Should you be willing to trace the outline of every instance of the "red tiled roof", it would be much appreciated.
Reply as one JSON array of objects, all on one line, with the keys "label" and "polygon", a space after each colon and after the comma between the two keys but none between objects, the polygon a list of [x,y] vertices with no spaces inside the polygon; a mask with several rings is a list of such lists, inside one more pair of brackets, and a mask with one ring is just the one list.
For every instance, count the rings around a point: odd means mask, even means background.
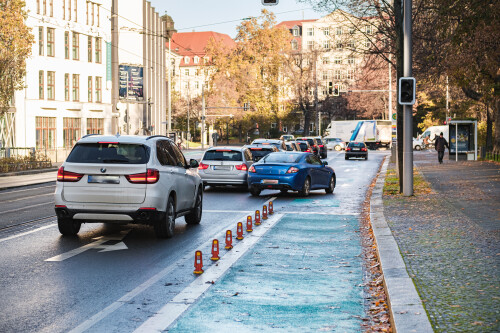
[{"label": "red tiled roof", "polygon": [[[218,41],[221,40],[228,46],[235,46],[235,42],[227,34],[223,34],[211,31],[207,31],[205,32],[194,32],[178,33],[174,33],[172,37],[171,46],[171,50],[182,56],[193,56],[197,55],[200,57],[204,56],[206,52],[205,50],[211,37]],[[168,50],[168,42],[166,42],[166,46]]]},{"label": "red tiled roof", "polygon": [[295,26],[302,26],[302,23],[305,22],[313,22],[318,20],[316,19],[310,19],[306,20],[283,21],[276,25],[278,26],[282,26],[283,25],[290,29],[291,29]]}]

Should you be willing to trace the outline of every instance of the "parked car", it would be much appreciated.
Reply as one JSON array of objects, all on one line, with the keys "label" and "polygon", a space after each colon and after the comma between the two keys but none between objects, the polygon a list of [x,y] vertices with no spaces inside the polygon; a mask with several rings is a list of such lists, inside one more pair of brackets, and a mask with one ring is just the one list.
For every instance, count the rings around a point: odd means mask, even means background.
[{"label": "parked car", "polygon": [[285,141],[285,146],[286,144],[287,151],[301,151],[300,146],[299,147],[296,141]]},{"label": "parked car", "polygon": [[324,158],[323,159],[327,158],[327,148],[325,144],[323,142],[321,138],[322,137],[314,137],[318,145],[319,149],[319,154],[320,158]]},{"label": "parked car", "polygon": [[252,154],[252,158],[253,162],[257,162],[258,161],[265,156],[273,152],[276,152],[281,151],[275,146],[270,144],[266,145],[257,144],[253,145],[248,145],[244,146],[244,148],[248,148],[251,154]]},{"label": "parked car", "polygon": [[311,151],[312,152],[318,156],[320,155],[320,149],[319,145],[314,137],[300,137],[295,140],[300,141],[306,141],[309,143]]},{"label": "parked car", "polygon": [[347,160],[353,157],[358,158],[360,157],[365,159],[366,161],[368,158],[368,150],[364,142],[349,142],[345,150],[345,159]]},{"label": "parked car", "polygon": [[104,222],[109,223],[139,223],[153,226],[156,234],[160,239],[173,237],[176,217],[184,216],[187,224],[199,224],[202,216],[203,187],[201,178],[198,174],[198,162],[192,158],[188,164],[185,157],[172,140],[164,136],[120,136],[86,135],[76,143],[66,160],[58,170],[55,197],[55,211],[57,216],[59,231],[64,235],[76,235],[79,231],[82,223]]},{"label": "parked car", "polygon": [[199,164],[198,172],[205,186],[206,185],[212,186],[221,185],[247,185],[247,173],[248,169],[253,162],[252,155],[248,148],[236,147],[214,147],[208,149],[204,154]]},{"label": "parked car", "polygon": [[273,139],[255,139],[251,144],[271,145],[277,146],[278,150],[285,151],[287,150],[285,144],[283,140]]},{"label": "parked car", "polygon": [[419,151],[423,149],[424,147],[423,141],[424,140],[420,139],[413,138],[413,149]]},{"label": "parked car", "polygon": [[258,196],[263,189],[279,189],[283,194],[289,190],[298,191],[300,195],[307,196],[311,190],[323,189],[328,193],[333,193],[336,183],[336,176],[334,170],[328,166],[326,161],[322,162],[317,156],[311,153],[295,152],[276,152],[268,155],[258,162],[253,164],[249,169],[248,174],[248,186],[250,191],[253,196]]},{"label": "parked car", "polygon": [[339,151],[344,150],[346,145],[345,144],[340,138],[323,138],[324,142],[326,143],[327,149]]},{"label": "parked car", "polygon": [[281,135],[279,139],[286,142],[287,141],[291,141],[295,140],[295,139],[294,135],[286,134],[285,135]]}]

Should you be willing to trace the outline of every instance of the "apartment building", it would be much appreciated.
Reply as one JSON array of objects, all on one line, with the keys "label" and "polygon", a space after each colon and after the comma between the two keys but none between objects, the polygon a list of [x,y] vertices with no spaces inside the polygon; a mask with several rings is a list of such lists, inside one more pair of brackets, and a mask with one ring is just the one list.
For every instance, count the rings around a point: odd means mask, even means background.
[{"label": "apartment building", "polygon": [[82,136],[91,133],[109,134],[111,130],[111,74],[107,69],[110,64],[110,1],[65,0],[61,1],[47,0],[27,0],[26,5],[28,12],[26,24],[33,29],[35,40],[31,56],[26,63],[25,89],[16,92],[9,120],[13,126],[10,141],[3,144],[18,147],[34,147],[38,150],[44,152],[54,161],[63,161],[75,142]]}]

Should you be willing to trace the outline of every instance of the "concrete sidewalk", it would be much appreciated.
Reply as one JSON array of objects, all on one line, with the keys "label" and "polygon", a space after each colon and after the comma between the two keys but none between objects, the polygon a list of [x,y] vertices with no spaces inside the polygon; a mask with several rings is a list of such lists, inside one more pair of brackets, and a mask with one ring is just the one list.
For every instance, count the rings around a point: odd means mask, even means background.
[{"label": "concrete sidewalk", "polygon": [[2,190],[29,185],[39,184],[51,182],[55,182],[57,178],[57,168],[53,168],[51,169],[33,170],[13,173],[3,174],[0,178],[0,190]]}]

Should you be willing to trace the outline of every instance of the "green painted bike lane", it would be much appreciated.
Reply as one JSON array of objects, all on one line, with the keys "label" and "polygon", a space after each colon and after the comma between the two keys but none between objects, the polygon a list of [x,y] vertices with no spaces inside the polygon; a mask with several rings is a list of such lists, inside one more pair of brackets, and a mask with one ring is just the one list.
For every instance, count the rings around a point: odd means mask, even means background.
[{"label": "green painted bike lane", "polygon": [[296,199],[288,203],[287,210],[292,211],[297,204],[320,208],[319,214],[310,211],[305,214],[288,213],[284,211],[279,211],[285,215],[246,253],[194,304],[175,322],[168,328],[169,332],[251,332],[259,331],[290,332],[325,331],[342,332],[360,332],[364,314],[363,299],[363,277],[360,240],[358,231],[359,221],[357,215],[326,214],[321,212],[338,206],[338,202],[330,197],[324,197],[319,199]]}]

